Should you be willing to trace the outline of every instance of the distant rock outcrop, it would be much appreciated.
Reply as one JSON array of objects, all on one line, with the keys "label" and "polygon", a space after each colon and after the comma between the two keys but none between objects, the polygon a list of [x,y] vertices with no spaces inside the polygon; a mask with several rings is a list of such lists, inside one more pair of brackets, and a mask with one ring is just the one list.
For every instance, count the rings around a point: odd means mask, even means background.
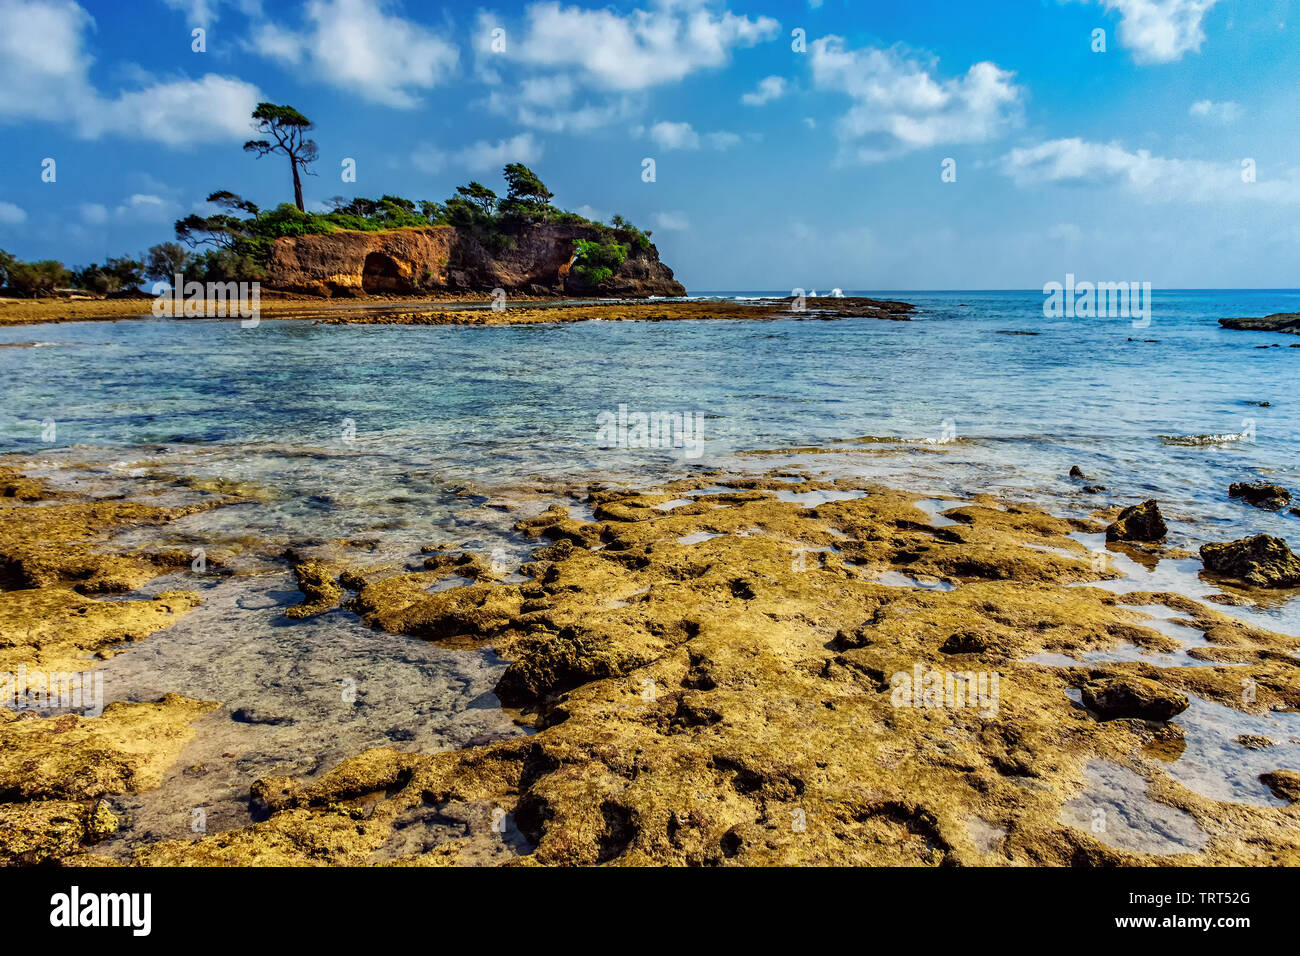
[{"label": "distant rock outcrop", "polygon": [[352,230],[277,239],[268,262],[267,287],[278,290],[327,296],[392,295],[418,296],[425,293],[504,291],[532,295],[571,295],[637,298],[686,295],[684,287],[674,279],[672,270],[660,262],[656,247],[631,248],[627,258],[610,279],[593,289],[571,270],[578,240],[607,239],[594,227],[563,224],[537,224],[489,238],[451,225],[369,232]]},{"label": "distant rock outcrop", "polygon": [[1221,318],[1218,323],[1224,328],[1238,330],[1268,331],[1300,334],[1300,313],[1276,313],[1265,317]]}]

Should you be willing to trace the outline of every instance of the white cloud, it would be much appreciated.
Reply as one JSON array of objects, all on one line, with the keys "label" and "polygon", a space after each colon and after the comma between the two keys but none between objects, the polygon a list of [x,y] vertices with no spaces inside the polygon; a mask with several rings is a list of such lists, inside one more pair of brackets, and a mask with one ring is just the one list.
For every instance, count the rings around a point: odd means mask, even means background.
[{"label": "white cloud", "polygon": [[107,222],[109,217],[108,210],[103,204],[95,203],[88,203],[80,205],[81,218],[85,223],[93,225],[101,225]]},{"label": "white cloud", "polygon": [[1241,111],[1239,104],[1231,101],[1215,102],[1207,99],[1194,102],[1189,110],[1189,115],[1216,123],[1229,124],[1239,118]]},{"label": "white cloud", "polygon": [[1047,141],[1031,147],[1012,149],[1003,159],[1002,171],[1020,186],[1054,183],[1082,185],[1117,186],[1149,202],[1199,202],[1255,199],[1278,203],[1300,203],[1300,175],[1294,168],[1285,177],[1244,182],[1240,162],[1216,162],[1157,157],[1146,150],[1129,151],[1116,144],[1100,144],[1072,138]]},{"label": "white cloud", "polygon": [[[774,18],[738,16],[727,10],[720,0],[649,0],[649,8],[620,12],[610,8],[589,10],[548,0],[528,5],[521,23],[513,26],[494,14],[481,13],[474,34],[477,77],[494,88],[488,99],[488,109],[528,127],[557,132],[580,132],[624,122],[645,107],[644,92],[654,87],[677,82],[694,73],[727,65],[733,52],[775,37],[780,26]],[[493,49],[494,31],[505,29],[505,49]]]},{"label": "white cloud", "polygon": [[130,195],[115,211],[116,215],[122,218],[128,217],[152,221],[160,221],[172,218],[172,214],[175,204],[161,197],[150,194],[137,194]]},{"label": "white cloud", "polygon": [[529,133],[523,133],[509,139],[492,143],[480,141],[455,151],[446,151],[428,146],[419,147],[412,155],[412,163],[423,172],[435,174],[449,168],[465,169],[474,172],[487,172],[513,162],[528,164],[537,162],[543,154],[543,146]]},{"label": "white cloud", "polygon": [[209,74],[198,80],[158,82],[142,90],[121,94],[115,99],[101,102],[96,112],[81,119],[82,134],[93,138],[108,132],[129,132],[139,137],[172,145],[245,139],[251,136],[250,116],[260,98],[257,88],[241,80]]},{"label": "white cloud", "polygon": [[225,6],[235,7],[247,17],[257,18],[262,16],[262,5],[260,0],[164,0],[166,6],[183,14],[188,25],[207,27],[219,20],[219,8]]},{"label": "white cloud", "polygon": [[209,74],[197,80],[183,79],[151,81],[142,89],[105,96],[90,83],[89,70],[94,58],[84,49],[85,35],[95,24],[87,12],[71,0],[0,0],[0,120],[44,120],[67,124],[78,137],[95,138],[105,135],[124,135],[178,146],[247,137],[251,112],[260,98],[256,87],[241,80]]},{"label": "white cloud", "polygon": [[[549,83],[564,78],[545,78],[526,88],[522,96],[496,89],[489,93],[486,103],[489,110],[499,115],[510,117],[522,125],[548,132],[562,133],[583,132],[607,126],[617,121],[627,119],[634,110],[633,102],[627,97],[614,97],[595,103],[568,104],[560,94],[569,89],[566,82]],[[548,102],[539,100],[540,91],[548,88],[557,92],[556,98]]]},{"label": "white cloud", "polygon": [[645,132],[663,150],[699,150],[702,144],[707,144],[711,149],[724,150],[740,144],[743,140],[738,134],[728,131],[716,131],[699,134],[689,122],[658,122],[647,131],[637,128],[632,131],[635,136]]},{"label": "white cloud", "polygon": [[700,138],[690,123],[680,122],[659,122],[649,129],[649,137],[661,148],[667,150],[675,150],[679,149],[692,150],[700,148]]},{"label": "white cloud", "polygon": [[742,139],[738,134],[728,131],[717,131],[704,134],[704,138],[711,148],[718,150],[725,150],[740,145]]},{"label": "white cloud", "polygon": [[1176,61],[1189,52],[1199,52],[1206,38],[1203,28],[1205,14],[1216,4],[1218,0],[1099,0],[1107,10],[1119,12],[1121,17],[1118,33],[1121,44],[1132,51],[1136,61],[1140,63],[1164,63]]},{"label": "white cloud", "polygon": [[1081,239],[1083,235],[1082,231],[1079,226],[1073,223],[1059,223],[1049,228],[1047,235],[1051,239],[1069,241],[1077,241]]},{"label": "white cloud", "polygon": [[762,79],[754,91],[742,95],[741,102],[746,105],[755,106],[762,106],[785,95],[787,88],[787,82],[784,77],[773,75]]},{"label": "white cloud", "polygon": [[176,218],[184,211],[182,206],[173,200],[149,193],[135,193],[122,200],[111,209],[102,203],[83,203],[78,207],[81,221],[88,226],[103,226],[112,221],[155,222],[169,222]]},{"label": "white cloud", "polygon": [[7,225],[17,225],[26,221],[27,217],[25,210],[18,206],[8,202],[0,201],[0,224]]},{"label": "white cloud", "polygon": [[656,213],[653,218],[656,229],[666,231],[685,231],[690,229],[690,223],[686,214],[679,211]]},{"label": "white cloud", "polygon": [[206,27],[217,20],[216,3],[209,0],[165,0],[166,6],[183,13],[189,24]]},{"label": "white cloud", "polygon": [[734,49],[751,47],[775,36],[780,24],[772,18],[739,16],[706,0],[657,0],[648,11],[640,9],[621,14],[612,9],[588,10],[548,0],[528,6],[522,30],[508,30],[506,52],[498,54],[490,52],[491,30],[502,24],[487,14],[480,17],[479,45],[486,58],[502,57],[511,62],[575,73],[585,85],[604,90],[631,91],[677,81],[696,71],[726,65]]},{"label": "white cloud", "polygon": [[1021,121],[1024,91],[1013,82],[1014,74],[986,61],[974,64],[963,76],[947,79],[935,78],[936,63],[895,49],[867,48],[847,50],[841,37],[830,36],[816,40],[810,47],[813,82],[818,89],[846,94],[853,104],[839,122],[839,133],[846,157],[862,162],[875,162],[918,149],[952,143],[984,142],[997,136]]},{"label": "white cloud", "polygon": [[419,92],[435,87],[449,77],[457,65],[459,53],[456,45],[417,23],[388,12],[386,0],[309,0],[304,10],[306,24],[297,32],[268,21],[257,25],[250,45],[258,53],[291,66],[306,66],[318,79],[345,90],[352,90],[365,99],[398,108],[410,108],[420,104]]}]

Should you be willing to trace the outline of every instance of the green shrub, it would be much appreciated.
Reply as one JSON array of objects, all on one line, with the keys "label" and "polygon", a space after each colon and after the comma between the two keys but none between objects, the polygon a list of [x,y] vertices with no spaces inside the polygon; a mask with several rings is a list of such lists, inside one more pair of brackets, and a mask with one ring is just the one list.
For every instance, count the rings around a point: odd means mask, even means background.
[{"label": "green shrub", "polygon": [[32,262],[23,262],[0,249],[0,273],[6,293],[24,297],[37,297],[52,294],[57,288],[66,287],[71,283],[72,274],[61,262],[54,260],[44,260]]},{"label": "green shrub", "polygon": [[629,252],[628,247],[616,242],[598,242],[587,240],[575,240],[577,256],[572,271],[584,284],[594,287],[598,286],[612,278],[614,273],[626,260]]}]

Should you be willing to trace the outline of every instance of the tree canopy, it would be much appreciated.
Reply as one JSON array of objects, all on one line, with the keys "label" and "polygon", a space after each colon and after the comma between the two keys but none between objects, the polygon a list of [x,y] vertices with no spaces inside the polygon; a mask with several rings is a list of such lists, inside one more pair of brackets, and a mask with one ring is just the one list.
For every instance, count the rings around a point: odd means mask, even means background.
[{"label": "tree canopy", "polygon": [[250,140],[244,144],[244,150],[255,154],[259,157],[277,152],[282,153],[290,160],[294,191],[295,203],[299,211],[305,212],[305,208],[300,173],[309,173],[306,167],[318,158],[318,147],[314,140],[307,138],[307,134],[314,128],[314,124],[293,107],[262,102],[258,104],[252,115],[255,130],[272,139]]}]

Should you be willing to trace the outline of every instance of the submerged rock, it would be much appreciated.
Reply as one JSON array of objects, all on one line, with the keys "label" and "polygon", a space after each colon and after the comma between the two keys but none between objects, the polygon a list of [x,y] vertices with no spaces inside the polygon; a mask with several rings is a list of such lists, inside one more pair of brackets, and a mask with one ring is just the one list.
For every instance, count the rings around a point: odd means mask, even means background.
[{"label": "submerged rock", "polygon": [[1238,579],[1254,586],[1276,588],[1300,586],[1300,559],[1289,548],[1285,540],[1264,533],[1232,542],[1206,544],[1199,549],[1205,569],[1217,574]]},{"label": "submerged rock", "polygon": [[1138,718],[1157,721],[1165,721],[1186,709],[1190,703],[1187,697],[1154,681],[1130,675],[1102,677],[1091,681],[1082,688],[1082,702],[1104,720],[1123,718]]},{"label": "submerged rock", "polygon": [[343,597],[343,590],[335,580],[331,569],[321,562],[309,561],[297,565],[294,569],[299,588],[304,596],[304,601],[285,612],[286,617],[297,619],[313,616],[334,609]]},{"label": "submerged rock", "polygon": [[1138,505],[1131,506],[1122,510],[1116,521],[1107,528],[1106,537],[1108,541],[1129,541],[1152,542],[1163,540],[1167,534],[1167,527],[1160,512],[1156,500],[1150,499]]},{"label": "submerged rock", "polygon": [[1233,483],[1229,489],[1229,497],[1242,499],[1246,504],[1266,510],[1277,511],[1289,504],[1291,500],[1291,493],[1285,488],[1276,484],[1260,482],[1262,483]]}]

